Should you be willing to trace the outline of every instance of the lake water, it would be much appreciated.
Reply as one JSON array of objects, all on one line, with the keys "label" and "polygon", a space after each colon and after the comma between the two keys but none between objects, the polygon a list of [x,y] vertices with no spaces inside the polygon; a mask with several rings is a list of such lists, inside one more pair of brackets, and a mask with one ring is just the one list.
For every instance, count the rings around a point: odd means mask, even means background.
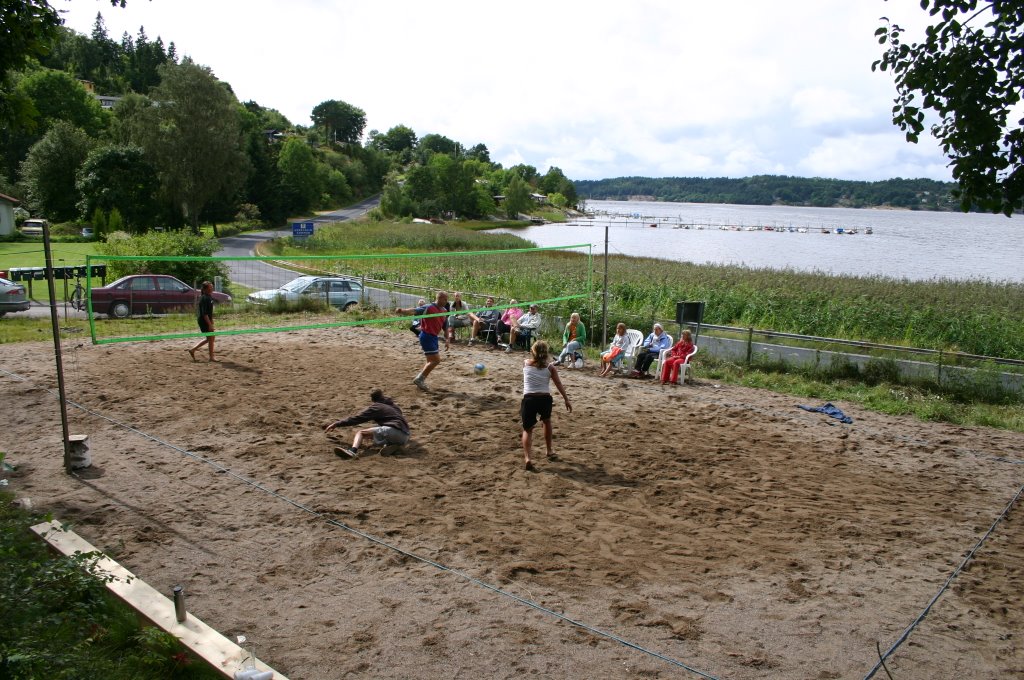
[{"label": "lake water", "polygon": [[[605,227],[608,226],[609,253],[703,263],[734,264],[757,268],[789,269],[849,275],[877,275],[914,280],[941,278],[1024,282],[1024,218],[999,215],[858,209],[614,201],[587,201],[586,208],[596,217],[563,224],[550,224],[509,231],[544,246],[593,243],[595,256],[604,252]],[[858,230],[858,234],[835,234],[836,229]],[[762,227],[750,232],[746,227]]]}]

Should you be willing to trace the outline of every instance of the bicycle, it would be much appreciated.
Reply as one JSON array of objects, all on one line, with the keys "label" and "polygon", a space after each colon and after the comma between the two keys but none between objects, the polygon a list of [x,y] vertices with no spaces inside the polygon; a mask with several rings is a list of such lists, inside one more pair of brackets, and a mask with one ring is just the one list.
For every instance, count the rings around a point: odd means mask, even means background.
[{"label": "bicycle", "polygon": [[75,287],[71,294],[69,302],[74,310],[82,311],[86,309],[85,290],[84,286],[82,286],[81,279],[76,279]]}]

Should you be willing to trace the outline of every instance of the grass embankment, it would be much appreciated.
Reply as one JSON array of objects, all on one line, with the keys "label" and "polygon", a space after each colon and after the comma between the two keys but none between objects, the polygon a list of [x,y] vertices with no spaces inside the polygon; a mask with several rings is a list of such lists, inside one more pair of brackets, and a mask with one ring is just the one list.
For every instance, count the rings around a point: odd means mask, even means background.
[{"label": "grass embankment", "polygon": [[136,613],[107,593],[102,578],[90,572],[98,555],[83,554],[70,558],[53,553],[28,527],[48,519],[15,507],[12,494],[0,491],[0,554],[4,568],[0,588],[0,678],[103,678],[111,680],[208,679],[221,678],[219,674],[188,654],[174,637],[157,629],[141,627]]}]

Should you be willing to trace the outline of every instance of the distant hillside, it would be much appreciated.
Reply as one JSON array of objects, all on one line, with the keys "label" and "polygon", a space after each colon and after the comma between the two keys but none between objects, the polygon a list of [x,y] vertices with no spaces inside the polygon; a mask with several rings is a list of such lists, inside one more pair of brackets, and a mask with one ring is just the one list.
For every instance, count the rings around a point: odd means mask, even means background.
[{"label": "distant hillside", "polygon": [[919,210],[958,211],[959,205],[950,194],[957,184],[926,179],[894,179],[872,182],[762,175],[745,178],[660,178],[628,177],[598,180],[579,180],[573,182],[581,200],[650,200],[674,202],[719,203],[754,205],[780,205],[826,207],[886,207]]}]

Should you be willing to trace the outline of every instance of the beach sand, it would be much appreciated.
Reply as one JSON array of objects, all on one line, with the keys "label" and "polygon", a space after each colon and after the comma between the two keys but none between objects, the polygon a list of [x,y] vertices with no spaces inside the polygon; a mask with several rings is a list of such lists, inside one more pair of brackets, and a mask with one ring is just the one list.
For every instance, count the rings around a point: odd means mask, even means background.
[{"label": "beach sand", "polygon": [[[61,520],[163,593],[182,583],[190,611],[229,637],[245,634],[263,660],[295,680],[346,678],[665,678],[711,676],[725,678],[861,678],[914,621],[1010,502],[1024,480],[1024,434],[885,416],[837,403],[854,421],[850,426],[795,405],[816,402],[761,390],[717,385],[702,378],[698,361],[692,385],[663,387],[652,381],[597,377],[594,367],[561,372],[575,408],[569,415],[555,396],[555,461],[545,461],[540,435],[535,473],[523,470],[518,413],[523,355],[455,345],[421,392],[410,383],[423,361],[413,336],[373,327],[218,337],[219,363],[191,362],[185,340],[93,346],[81,338],[63,344],[71,434],[89,434],[93,466],[74,475],[64,473],[52,344],[4,344],[0,375],[10,423],[0,434],[0,447],[14,466],[9,489]],[[1024,672],[1024,524],[1017,504],[886,664],[898,680],[1021,677]],[[404,454],[344,460],[332,454],[333,444],[351,442],[352,428],[339,429],[337,443],[323,433],[324,424],[362,409],[378,385],[397,400],[411,423],[414,439]],[[489,369],[483,378],[472,373],[481,360]]]}]

